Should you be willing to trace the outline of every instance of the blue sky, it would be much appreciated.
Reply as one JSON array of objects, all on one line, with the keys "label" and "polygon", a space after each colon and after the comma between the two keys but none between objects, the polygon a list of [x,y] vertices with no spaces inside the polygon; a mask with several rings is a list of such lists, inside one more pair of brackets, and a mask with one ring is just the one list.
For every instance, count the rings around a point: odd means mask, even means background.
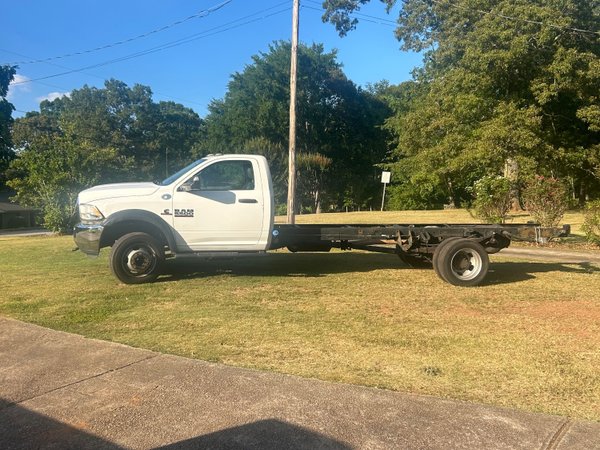
[{"label": "blue sky", "polygon": [[[4,5],[2,18],[3,38],[0,42],[0,64],[20,62],[16,81],[35,81],[12,85],[8,99],[17,107],[13,117],[23,116],[23,112],[37,110],[42,99],[65,94],[84,85],[102,86],[105,79],[116,78],[130,85],[138,83],[150,86],[156,100],[171,100],[184,104],[205,117],[210,99],[223,97],[231,74],[242,71],[255,54],[268,51],[269,44],[277,40],[290,40],[292,0],[232,0],[204,17],[193,18],[142,38],[136,37],[169,25],[198,13],[220,5],[227,0],[86,0],[56,0],[51,2],[40,0],[20,0]],[[397,10],[387,16],[383,5],[376,0],[360,9],[358,29],[341,39],[332,25],[322,23],[320,0],[302,0],[300,15],[300,40],[305,43],[323,43],[326,50],[338,49],[338,61],[343,64],[346,75],[360,86],[386,79],[395,84],[408,79],[413,68],[421,64],[420,55],[400,51],[400,45],[393,33]],[[130,42],[87,53],[36,63],[26,62],[85,51],[126,40],[136,38]],[[178,45],[138,57],[130,57],[140,52],[163,47],[170,43]],[[99,66],[60,76],[54,75],[95,65]],[[125,60],[109,64],[104,63],[121,58]]]}]

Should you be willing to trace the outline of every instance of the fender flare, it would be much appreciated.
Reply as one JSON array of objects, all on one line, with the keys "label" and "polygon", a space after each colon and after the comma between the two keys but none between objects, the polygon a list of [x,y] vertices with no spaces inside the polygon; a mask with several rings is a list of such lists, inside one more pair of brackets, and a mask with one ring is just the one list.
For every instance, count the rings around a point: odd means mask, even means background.
[{"label": "fender flare", "polygon": [[109,237],[113,235],[111,231],[116,229],[121,224],[136,222],[142,222],[149,225],[153,228],[157,229],[164,237],[169,248],[174,252],[176,248],[176,243],[172,228],[158,215],[147,210],[133,209],[129,209],[116,212],[108,217],[103,224],[103,232],[101,237],[100,248],[111,245]]}]

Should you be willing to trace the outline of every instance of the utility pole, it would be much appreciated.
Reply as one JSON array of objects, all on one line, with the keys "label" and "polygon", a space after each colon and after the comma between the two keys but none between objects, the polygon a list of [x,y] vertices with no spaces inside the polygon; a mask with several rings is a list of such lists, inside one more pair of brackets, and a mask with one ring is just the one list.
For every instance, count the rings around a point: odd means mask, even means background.
[{"label": "utility pole", "polygon": [[293,12],[292,29],[291,52],[290,87],[289,124],[289,152],[288,171],[289,175],[288,180],[287,220],[288,224],[295,224],[295,208],[296,168],[295,160],[296,144],[296,96],[297,74],[297,59],[299,26],[299,8],[300,0],[293,0]]}]

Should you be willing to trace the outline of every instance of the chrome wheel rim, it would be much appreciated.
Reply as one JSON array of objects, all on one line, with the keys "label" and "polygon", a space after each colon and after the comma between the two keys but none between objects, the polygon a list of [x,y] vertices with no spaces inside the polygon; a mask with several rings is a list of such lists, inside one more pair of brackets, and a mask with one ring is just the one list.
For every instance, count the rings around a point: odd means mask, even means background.
[{"label": "chrome wheel rim", "polygon": [[451,270],[455,277],[464,281],[469,281],[477,277],[481,272],[483,265],[483,261],[481,255],[475,251],[470,249],[460,249],[453,254],[450,263]]},{"label": "chrome wheel rim", "polygon": [[149,249],[145,247],[135,247],[137,248],[132,248],[126,253],[125,260],[125,269],[133,275],[140,276],[151,272],[156,264],[156,259],[154,253]]}]

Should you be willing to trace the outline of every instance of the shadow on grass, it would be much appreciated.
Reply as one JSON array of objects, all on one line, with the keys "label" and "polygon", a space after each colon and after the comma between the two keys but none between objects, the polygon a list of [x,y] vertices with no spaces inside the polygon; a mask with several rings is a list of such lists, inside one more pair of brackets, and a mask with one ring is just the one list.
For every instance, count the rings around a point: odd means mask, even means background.
[{"label": "shadow on grass", "polygon": [[[166,282],[183,279],[216,276],[226,274],[232,276],[258,276],[319,278],[330,274],[363,273],[379,270],[403,270],[406,277],[407,271],[432,269],[414,269],[403,263],[396,255],[375,253],[344,253],[336,252],[334,253],[275,253],[243,255],[236,258],[208,260],[197,259],[173,260],[167,262],[163,276],[158,281]],[[588,263],[536,262],[492,262],[484,285],[492,285],[519,282],[534,278],[536,274],[552,272],[577,273],[582,274],[600,272],[600,268]]]},{"label": "shadow on grass", "polygon": [[192,278],[212,276],[226,274],[234,276],[251,276],[300,277],[317,278],[332,274],[359,272],[368,272],[384,269],[410,269],[395,255],[372,253],[269,253],[265,254],[252,254],[229,258],[222,258],[211,260],[187,258],[183,260],[168,260],[163,273],[168,277],[162,277],[157,281],[173,281],[186,278]]},{"label": "shadow on grass", "polygon": [[576,263],[548,262],[492,262],[490,265],[490,270],[483,285],[495,285],[520,282],[535,278],[537,274],[554,272],[583,274],[600,273],[600,268],[589,263]]}]

